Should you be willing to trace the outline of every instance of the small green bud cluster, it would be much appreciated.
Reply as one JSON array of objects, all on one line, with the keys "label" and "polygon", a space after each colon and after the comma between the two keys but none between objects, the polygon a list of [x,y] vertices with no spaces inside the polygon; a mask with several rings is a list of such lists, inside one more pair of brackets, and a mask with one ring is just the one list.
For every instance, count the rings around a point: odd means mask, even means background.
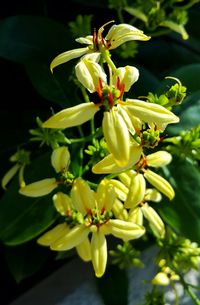
[{"label": "small green bud cluster", "polygon": [[30,138],[30,141],[34,141],[41,142],[40,145],[41,146],[46,145],[52,147],[52,149],[58,148],[59,146],[59,144],[70,144],[70,142],[66,137],[62,130],[56,129],[47,129],[42,127],[43,122],[41,120],[38,116],[36,119],[36,120],[38,127],[38,128],[33,129],[29,130],[30,134],[34,137]]},{"label": "small green bud cluster", "polygon": [[144,267],[144,265],[139,257],[140,257],[140,252],[134,248],[130,242],[125,242],[122,244],[118,244],[115,250],[110,250],[110,252],[109,252],[112,258],[112,263],[118,265],[120,269],[124,269],[130,267]]}]

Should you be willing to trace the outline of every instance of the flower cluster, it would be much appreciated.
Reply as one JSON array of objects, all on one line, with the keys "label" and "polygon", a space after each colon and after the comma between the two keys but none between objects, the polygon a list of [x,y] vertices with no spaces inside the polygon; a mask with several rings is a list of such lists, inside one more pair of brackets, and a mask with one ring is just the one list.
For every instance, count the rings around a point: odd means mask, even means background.
[{"label": "flower cluster", "polygon": [[[151,152],[161,142],[161,134],[169,124],[178,122],[179,118],[168,109],[158,104],[128,97],[124,97],[139,77],[139,71],[135,66],[116,67],[111,58],[110,51],[128,41],[135,40],[147,41],[151,38],[136,28],[127,24],[112,25],[104,37],[104,27],[114,21],[110,21],[91,36],[78,38],[77,42],[88,45],[86,47],[70,50],[59,55],[51,62],[51,72],[59,65],[80,57],[75,66],[75,74],[84,91],[88,93],[86,101],[61,111],[52,116],[39,127],[45,130],[59,130],[82,125],[87,121],[91,121],[91,135],[82,139],[84,143],[90,142],[84,156],[91,158],[77,176],[70,167],[71,158],[70,151],[63,140],[52,147],[51,163],[55,171],[55,176],[31,183],[20,188],[20,194],[33,197],[44,196],[52,192],[54,205],[60,216],[60,221],[54,228],[47,232],[38,239],[39,244],[47,246],[56,251],[64,251],[76,248],[78,254],[85,261],[91,261],[97,277],[101,277],[105,272],[107,261],[107,245],[106,236],[111,235],[125,242],[142,237],[146,231],[151,232],[157,239],[163,239],[166,231],[165,226],[155,207],[164,194],[171,201],[175,195],[173,189],[167,180],[160,175],[159,169],[171,162],[171,154],[162,150]],[[91,155],[99,153],[99,159],[96,163]],[[31,133],[40,137],[44,134],[40,130]],[[94,179],[90,181],[88,170]],[[73,145],[73,141],[68,140],[69,145]],[[56,133],[53,134],[55,143]]]}]

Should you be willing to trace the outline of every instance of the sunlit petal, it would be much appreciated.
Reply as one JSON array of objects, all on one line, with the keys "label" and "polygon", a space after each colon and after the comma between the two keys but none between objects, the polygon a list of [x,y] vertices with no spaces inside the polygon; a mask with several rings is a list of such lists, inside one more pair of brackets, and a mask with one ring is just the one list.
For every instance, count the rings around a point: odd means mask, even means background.
[{"label": "sunlit petal", "polygon": [[24,187],[20,188],[19,193],[26,196],[33,197],[38,197],[46,195],[50,193],[56,188],[57,188],[57,182],[55,178],[47,178],[27,185]]},{"label": "sunlit petal", "polygon": [[101,277],[104,273],[106,268],[107,260],[107,244],[106,239],[103,233],[100,231],[97,232],[92,234],[91,244],[92,260],[93,266],[95,271],[95,275],[98,277]]}]

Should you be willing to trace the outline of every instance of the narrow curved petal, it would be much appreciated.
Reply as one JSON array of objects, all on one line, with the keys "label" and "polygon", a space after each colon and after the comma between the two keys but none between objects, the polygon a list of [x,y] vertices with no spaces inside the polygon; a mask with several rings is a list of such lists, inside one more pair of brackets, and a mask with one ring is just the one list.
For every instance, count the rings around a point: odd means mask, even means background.
[{"label": "narrow curved petal", "polygon": [[98,232],[92,234],[91,244],[92,260],[93,265],[95,272],[96,277],[101,277],[104,273],[106,268],[107,260],[107,244],[105,236],[101,233],[100,229]]},{"label": "narrow curved petal", "polygon": [[86,238],[83,242],[76,246],[76,249],[78,254],[83,261],[87,262],[91,260],[91,246],[90,242],[88,238]]},{"label": "narrow curved petal", "polygon": [[89,233],[89,228],[85,227],[85,225],[78,225],[74,227],[68,232],[63,236],[50,245],[52,250],[61,251],[65,251],[73,248],[74,247],[75,247],[84,241],[87,237]]},{"label": "narrow curved petal", "polygon": [[59,224],[55,227],[44,234],[39,238],[37,239],[37,243],[44,246],[49,246],[57,240],[62,237],[66,235],[70,230],[66,223],[63,223]]},{"label": "narrow curved petal", "polygon": [[120,166],[126,166],[129,160],[130,152],[130,139],[129,132],[127,128],[126,124],[121,116],[118,112],[113,109],[109,112],[104,112],[103,122],[102,124],[104,136],[109,150],[113,155],[117,164]]},{"label": "narrow curved petal", "polygon": [[57,182],[55,178],[47,178],[27,185],[24,187],[20,188],[19,193],[26,196],[33,197],[38,197],[46,195],[50,193],[56,188],[57,188]]},{"label": "narrow curved petal", "polygon": [[109,44],[109,49],[113,49],[126,42],[132,40],[144,40],[142,41],[148,40],[151,38],[147,36],[142,31],[130,25],[126,24],[120,24],[118,25],[113,25],[110,29],[108,33],[105,38],[108,42]]},{"label": "narrow curved petal", "polygon": [[135,176],[132,177],[131,181],[128,195],[124,205],[125,205],[125,208],[133,208],[135,207],[144,200],[146,188],[146,183],[144,178],[142,174],[137,174],[136,172]]},{"label": "narrow curved petal", "polygon": [[85,181],[81,178],[77,178],[74,182],[71,193],[72,201],[76,209],[82,213],[84,216],[88,211],[89,210],[95,208],[96,206],[95,196],[93,191],[90,188],[86,181]]},{"label": "narrow curved petal", "polygon": [[165,234],[165,228],[164,224],[162,220],[156,211],[146,203],[141,208],[145,218],[149,221],[149,224],[151,228],[155,235],[159,238],[163,238]]},{"label": "narrow curved petal", "polygon": [[82,124],[93,118],[95,114],[99,109],[99,107],[93,103],[92,102],[90,103],[85,103],[77,105],[73,107],[68,108],[61,111],[51,117],[45,122],[43,123],[42,127],[47,128],[53,128],[64,129],[70,127],[77,126]]},{"label": "narrow curved petal", "polygon": [[53,197],[53,202],[56,209],[62,216],[66,216],[67,215],[67,211],[70,211],[72,206],[71,198],[66,194],[61,192],[57,192]]},{"label": "narrow curved petal", "polygon": [[68,148],[66,146],[62,146],[53,150],[52,154],[51,155],[51,163],[54,168],[57,174],[63,171],[64,170],[68,169],[68,168],[70,161],[70,154]]},{"label": "narrow curved petal", "polygon": [[179,122],[179,118],[174,114],[173,113],[162,106],[157,104],[142,101],[135,99],[127,99],[124,105],[128,110],[129,112],[143,121],[148,123],[150,124],[154,123],[156,124],[158,128],[162,128],[163,125]]},{"label": "narrow curved petal", "polygon": [[173,199],[175,195],[174,191],[172,187],[167,180],[162,177],[159,175],[148,169],[144,171],[144,176],[148,181],[148,182],[156,188],[162,193],[166,196],[171,200]]},{"label": "narrow curved petal", "polygon": [[107,230],[107,234],[111,234],[118,238],[120,238],[124,240],[130,240],[140,238],[145,232],[145,228],[141,226],[135,224],[131,222],[121,220],[117,219],[110,219],[106,225],[104,227],[105,233]]},{"label": "narrow curved petal", "polygon": [[90,51],[88,47],[84,47],[86,48],[79,48],[67,51],[60,54],[54,58],[50,65],[51,72],[53,69],[59,65],[60,65],[69,61],[69,60],[83,56],[85,54]]},{"label": "narrow curved petal", "polygon": [[136,177],[134,176],[138,173],[137,172],[133,170],[128,170],[130,171],[124,172],[118,175],[119,178],[122,183],[128,188],[130,188],[131,181],[133,177]]},{"label": "narrow curved petal", "polygon": [[150,166],[157,168],[155,167],[161,167],[167,165],[171,162],[172,158],[172,155],[169,153],[165,151],[157,151],[157,152],[150,154],[146,156],[147,165]]},{"label": "narrow curved petal", "polygon": [[20,168],[21,165],[19,164],[15,164],[15,165],[11,167],[3,177],[1,183],[2,188],[5,190],[6,190],[6,187],[7,185],[10,181],[15,175]]},{"label": "narrow curved petal", "polygon": [[135,146],[130,148],[130,157],[128,162],[126,166],[124,166],[120,167],[116,162],[114,156],[111,154],[107,155],[107,156],[92,167],[92,172],[96,174],[104,174],[115,173],[119,173],[126,170],[130,169],[132,166],[138,162],[141,156],[142,152],[142,147],[140,146]]}]

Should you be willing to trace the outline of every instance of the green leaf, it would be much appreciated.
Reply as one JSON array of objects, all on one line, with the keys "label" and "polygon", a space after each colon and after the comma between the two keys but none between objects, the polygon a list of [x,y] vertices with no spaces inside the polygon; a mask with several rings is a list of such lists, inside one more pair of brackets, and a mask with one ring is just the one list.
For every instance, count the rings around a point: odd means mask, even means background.
[{"label": "green leaf", "polygon": [[128,304],[128,279],[127,274],[125,270],[120,270],[118,267],[110,265],[111,266],[107,266],[106,272],[101,279],[96,279],[97,287],[103,300],[105,305],[117,305],[121,304],[126,305]]},{"label": "green leaf", "polygon": [[177,135],[183,130],[188,130],[200,124],[200,115],[199,117],[200,109],[200,91],[197,91],[186,99],[181,106],[178,106],[176,113],[179,117],[180,119],[180,123],[168,126],[167,131],[169,134],[173,135]]},{"label": "green leaf", "polygon": [[36,244],[35,240],[19,246],[13,247],[5,247],[4,253],[6,258],[7,263],[10,270],[17,283],[19,283],[24,279],[36,273],[42,266],[50,256],[50,251],[48,248],[42,247]]},{"label": "green leaf", "polygon": [[193,241],[200,242],[200,191],[200,173],[198,169],[192,164],[186,161],[175,159],[169,167],[169,169],[173,182],[174,180],[175,197],[173,201],[169,203],[165,202],[165,203],[159,211],[164,220],[182,234]]},{"label": "green leaf", "polygon": [[26,63],[36,59],[43,61],[50,64],[51,60],[58,54],[67,50],[71,48],[74,41],[71,38],[70,32],[67,26],[60,24],[59,23],[47,18],[36,16],[13,16],[7,18],[0,21],[0,56],[7,59],[21,63]]},{"label": "green leaf", "polygon": [[[200,69],[200,65],[199,63],[195,63],[195,64],[186,65],[179,68],[168,73],[170,74],[165,76],[172,76],[177,78],[181,81],[182,85],[187,87],[188,91],[188,94],[191,94],[200,89],[199,82]],[[157,89],[158,92],[161,93],[164,91],[166,91],[167,86],[169,86],[170,82],[169,80],[164,80]]]},{"label": "green leaf", "polygon": [[[47,196],[35,198],[31,198],[18,194],[19,187],[17,176],[10,185],[9,189],[5,193],[0,202],[0,238],[6,245],[19,245],[36,237],[49,227],[57,219],[57,214],[52,202],[52,196],[51,194]],[[48,154],[37,158],[25,171],[27,176],[24,180],[28,183],[49,177],[54,177],[54,173],[51,167],[49,160],[50,156]]]},{"label": "green leaf", "polygon": [[131,15],[141,20],[146,23],[148,22],[148,17],[139,9],[138,9],[131,7],[126,7],[123,9]]}]

